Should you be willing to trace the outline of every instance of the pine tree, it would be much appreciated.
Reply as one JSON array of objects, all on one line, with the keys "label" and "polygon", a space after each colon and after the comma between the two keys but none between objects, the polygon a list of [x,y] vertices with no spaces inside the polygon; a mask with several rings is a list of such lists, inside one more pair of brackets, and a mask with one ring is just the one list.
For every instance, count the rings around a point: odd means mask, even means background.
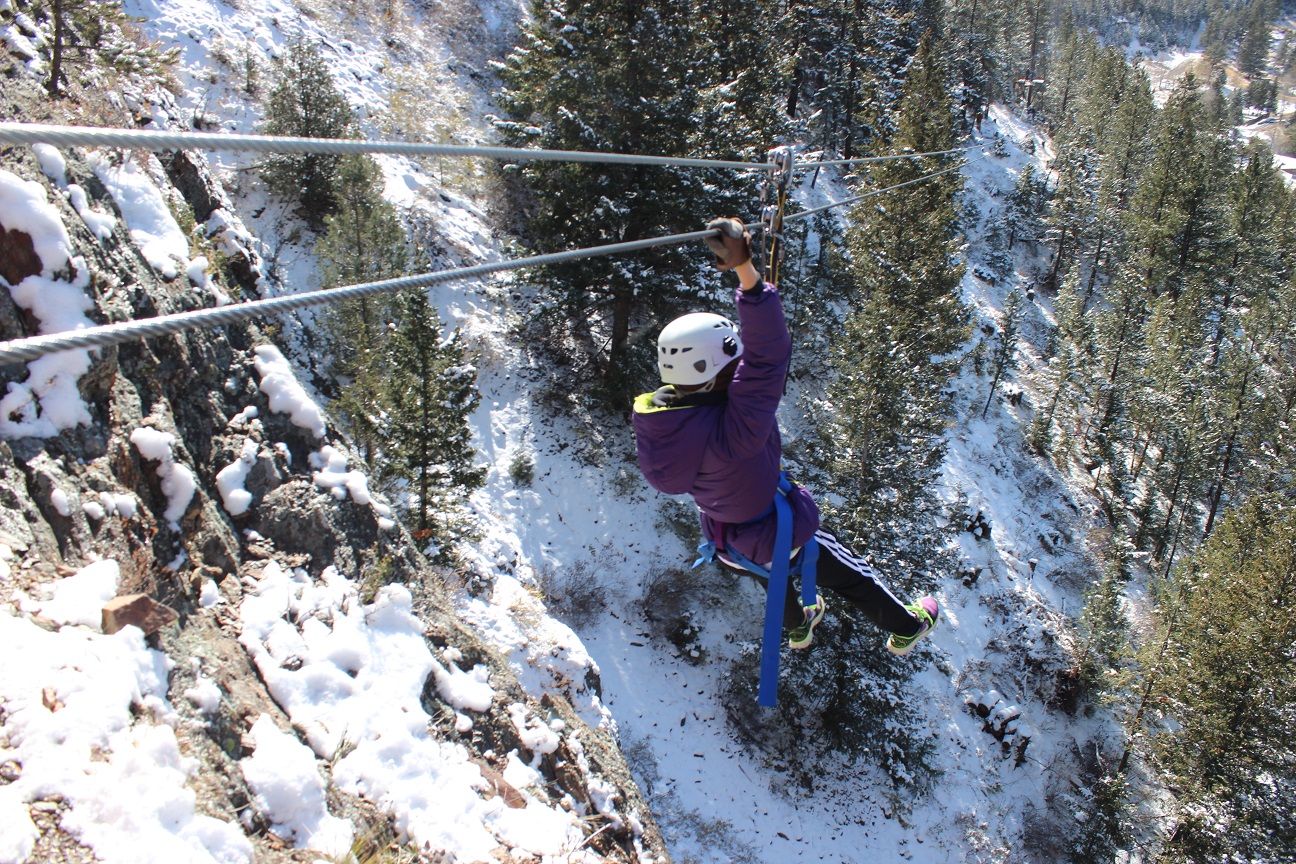
[{"label": "pine tree", "polygon": [[701,149],[723,159],[758,161],[764,159],[769,148],[783,141],[790,129],[785,110],[786,90],[779,75],[770,73],[770,46],[778,43],[777,21],[767,9],[737,0],[720,0],[697,8],[696,41],[694,62],[698,96],[699,132],[704,138],[696,142]]},{"label": "pine tree", "polygon": [[[707,154],[693,148],[704,139],[698,124],[691,15],[682,0],[595,2],[537,0],[524,46],[514,51],[499,71],[506,86],[499,96],[514,119],[497,124],[506,143],[555,149],[675,156]],[[626,256],[588,258],[550,267],[537,277],[542,293],[537,318],[557,350],[583,367],[587,380],[602,381],[609,396],[619,399],[634,386],[644,384],[653,367],[649,341],[640,337],[673,317],[714,285],[696,249],[661,247]],[[710,217],[738,211],[733,173],[663,167],[531,162],[515,170],[535,200],[528,226],[531,243],[541,253],[695,231]]]},{"label": "pine tree", "polygon": [[468,418],[480,402],[475,369],[465,358],[465,347],[457,329],[444,341],[441,336],[442,324],[423,289],[409,289],[399,296],[389,345],[389,413],[385,423],[384,458],[389,473],[409,483],[406,507],[419,531],[431,536],[438,550],[434,557],[447,564],[455,542],[468,536],[461,508],[470,493],[485,483],[485,469],[474,464],[476,453]]},{"label": "pine tree", "polygon": [[1126,215],[1150,148],[1149,132],[1155,112],[1148,78],[1142,70],[1131,70],[1121,54],[1115,51],[1100,52],[1097,73],[1090,84],[1100,90],[1088,99],[1089,124],[1096,129],[1100,156],[1100,180],[1095,209],[1095,237],[1085,292],[1089,297],[1097,286],[1100,273],[1108,275],[1118,267],[1112,265],[1124,256],[1128,230]]},{"label": "pine tree", "polygon": [[1053,429],[1060,410],[1065,414],[1080,415],[1080,405],[1089,395],[1086,383],[1092,379],[1096,349],[1092,324],[1079,288],[1078,274],[1072,273],[1064,283],[1055,303],[1058,325],[1052,337],[1052,356],[1049,360],[1047,392],[1051,390],[1046,405],[1035,412],[1028,434],[1028,441],[1036,452],[1042,455],[1051,451],[1054,443]]},{"label": "pine tree", "polygon": [[1072,261],[1083,252],[1093,232],[1098,183],[1095,153],[1088,147],[1076,142],[1060,155],[1057,186],[1049,202],[1044,242],[1053,247],[1052,260],[1048,274],[1043,279],[1043,285],[1055,290]]},{"label": "pine tree", "polygon": [[1037,176],[1033,165],[1027,164],[1020,173],[1007,203],[1005,221],[1008,233],[1007,247],[1010,251],[1018,240],[1022,240],[1034,246],[1041,231],[1041,218],[1045,203],[1042,184]]},{"label": "pine tree", "polygon": [[1210,117],[1193,76],[1187,76],[1179,83],[1159,117],[1154,153],[1132,206],[1139,265],[1145,269],[1148,285],[1154,294],[1169,293],[1173,298],[1194,287],[1216,266],[1226,232],[1223,218],[1227,175],[1231,172],[1233,155],[1230,143]]},{"label": "pine tree", "polygon": [[[851,211],[855,225],[848,230],[849,272],[857,293],[842,337],[835,343],[832,364],[836,376],[826,395],[832,411],[824,432],[832,444],[830,485],[843,501],[838,522],[846,531],[907,532],[929,509],[930,487],[940,462],[948,400],[944,393],[954,364],[948,359],[967,337],[968,312],[959,298],[960,267],[953,262],[957,216],[953,202],[959,184],[955,173],[907,187],[904,194],[875,198]],[[893,150],[926,152],[948,149],[953,139],[945,75],[932,34],[925,34],[906,78]],[[917,177],[950,163],[944,159],[881,162],[874,182],[880,188]]]},{"label": "pine tree", "polygon": [[1130,659],[1129,625],[1124,610],[1123,588],[1130,578],[1130,550],[1124,538],[1113,538],[1101,579],[1091,584],[1085,591],[1085,603],[1078,622],[1081,641],[1078,663],[1080,679],[1087,692],[1100,699],[1110,699],[1120,693],[1127,682],[1126,661]]},{"label": "pine tree", "polygon": [[[265,134],[277,136],[335,138],[357,137],[353,112],[336,85],[320,51],[314,44],[297,40],[290,43],[266,106]],[[342,157],[330,154],[272,154],[262,163],[261,174],[273,191],[297,201],[299,214],[315,229],[323,228],[325,217],[333,212],[337,204],[334,194],[334,177]]]},{"label": "pine tree", "polygon": [[1025,297],[1014,287],[1005,299],[1001,323],[996,333],[996,346],[991,355],[992,380],[989,394],[982,413],[984,419],[992,402],[994,394],[1003,375],[1015,367],[1015,354],[1018,344],[1020,320],[1024,312]]},{"label": "pine tree", "polygon": [[1268,63],[1272,31],[1269,4],[1263,0],[1258,0],[1252,4],[1247,20],[1245,34],[1238,50],[1237,59],[1239,68],[1245,75],[1252,77],[1263,75]]},{"label": "pine tree", "polygon": [[151,74],[158,81],[162,81],[179,59],[180,47],[165,50],[141,40],[130,28],[131,18],[123,10],[121,0],[50,0],[43,4],[31,4],[34,9],[47,14],[53,39],[49,42],[49,72],[44,85],[50,99],[62,98],[69,82],[68,69],[87,65],[93,60],[123,72]]},{"label": "pine tree", "polygon": [[[406,236],[392,205],[382,198],[382,173],[370,157],[351,155],[342,158],[337,167],[332,190],[337,212],[325,218],[325,234],[316,247],[326,288],[377,281],[401,275],[406,265]],[[330,371],[344,383],[335,407],[343,414],[343,424],[372,468],[380,451],[386,383],[389,372],[382,344],[387,334],[391,302],[387,294],[345,301],[332,307],[325,320],[333,358]]]},{"label": "pine tree", "polygon": [[1228,515],[1205,547],[1162,588],[1156,614],[1166,645],[1154,695],[1172,723],[1162,726],[1155,739],[1156,762],[1178,793],[1180,822],[1168,841],[1164,860],[1176,862],[1249,859],[1288,860],[1296,854],[1296,732],[1292,706],[1296,704],[1296,677],[1291,674],[1291,658],[1296,655],[1296,627],[1287,611],[1296,600],[1296,514],[1288,497],[1268,497]]}]

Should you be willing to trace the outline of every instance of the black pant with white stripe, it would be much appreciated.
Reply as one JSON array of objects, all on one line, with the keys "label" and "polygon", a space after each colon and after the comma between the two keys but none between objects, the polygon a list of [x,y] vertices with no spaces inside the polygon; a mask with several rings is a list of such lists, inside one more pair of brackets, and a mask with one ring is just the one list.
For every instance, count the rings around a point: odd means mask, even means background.
[{"label": "black pant with white stripe", "polygon": [[[816,585],[820,594],[826,588],[848,601],[881,629],[902,636],[914,636],[921,627],[919,622],[892,593],[867,563],[856,556],[833,535],[821,529],[815,535],[819,545],[819,554],[816,566]],[[784,628],[799,626],[804,621],[800,593],[793,585],[789,584],[784,609]],[[744,570],[740,572],[752,577],[767,587],[767,579]]]}]

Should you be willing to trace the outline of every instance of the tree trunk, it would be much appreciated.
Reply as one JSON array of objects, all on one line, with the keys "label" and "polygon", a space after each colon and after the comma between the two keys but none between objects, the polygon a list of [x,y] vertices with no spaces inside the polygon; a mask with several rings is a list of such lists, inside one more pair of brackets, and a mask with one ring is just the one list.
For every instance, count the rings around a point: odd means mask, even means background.
[{"label": "tree trunk", "polygon": [[1223,490],[1231,464],[1232,457],[1241,424],[1241,418],[1246,390],[1251,369],[1249,365],[1244,374],[1239,393],[1238,402],[1231,422],[1232,426],[1226,447],[1220,472],[1211,490],[1208,516],[1203,533],[1203,541],[1210,536],[1222,496]]},{"label": "tree trunk", "polygon": [[1169,504],[1165,521],[1157,538],[1157,543],[1153,553],[1154,557],[1159,557],[1165,550],[1166,545],[1165,534],[1169,529],[1175,510],[1178,505],[1178,494],[1184,474],[1184,462],[1180,461],[1176,469],[1175,480],[1168,498]]},{"label": "tree trunk", "polygon": [[633,284],[623,284],[613,290],[611,342],[607,367],[605,371],[605,380],[610,381],[614,380],[622,373],[628,346],[631,316],[635,293]]},{"label": "tree trunk", "polygon": [[1133,745],[1133,740],[1136,735],[1149,702],[1152,691],[1158,678],[1160,664],[1171,640],[1177,618],[1177,607],[1167,629],[1157,660],[1149,674],[1140,699],[1139,705],[1131,722],[1131,730],[1127,736],[1127,743],[1118,766],[1118,771],[1121,775],[1126,772]]},{"label": "tree trunk", "polygon": [[64,12],[64,0],[53,0],[52,12],[54,37],[51,55],[50,75],[47,84],[47,90],[51,99],[58,99],[60,95],[59,82],[63,75],[62,70],[62,58],[64,43],[65,19]]},{"label": "tree trunk", "polygon": [[[419,530],[424,531],[428,529],[428,499],[430,491],[430,475],[432,456],[429,450],[430,443],[429,433],[434,421],[430,407],[432,401],[431,382],[433,376],[428,361],[428,344],[423,344],[419,353],[420,377],[420,412],[423,419],[423,428],[418,436],[419,444]],[[429,333],[419,337],[420,341],[435,337]]]}]

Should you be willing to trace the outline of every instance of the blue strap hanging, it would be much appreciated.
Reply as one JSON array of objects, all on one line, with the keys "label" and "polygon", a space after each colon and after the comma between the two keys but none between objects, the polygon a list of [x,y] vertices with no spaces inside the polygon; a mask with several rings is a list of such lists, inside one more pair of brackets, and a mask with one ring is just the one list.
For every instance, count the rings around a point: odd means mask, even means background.
[{"label": "blue strap hanging", "polygon": [[[792,486],[785,473],[781,473],[774,505],[777,521],[772,564],[768,570],[725,545],[723,555],[748,571],[767,579],[767,599],[763,630],[758,704],[767,708],[776,705],[779,662],[782,639],[782,620],[789,576],[799,572],[801,577],[803,607],[814,606],[818,601],[815,578],[819,544],[813,537],[803,546],[795,564],[791,560],[793,515],[787,496]],[[705,542],[698,546],[699,556],[693,566],[712,561],[717,550],[715,543]]]}]

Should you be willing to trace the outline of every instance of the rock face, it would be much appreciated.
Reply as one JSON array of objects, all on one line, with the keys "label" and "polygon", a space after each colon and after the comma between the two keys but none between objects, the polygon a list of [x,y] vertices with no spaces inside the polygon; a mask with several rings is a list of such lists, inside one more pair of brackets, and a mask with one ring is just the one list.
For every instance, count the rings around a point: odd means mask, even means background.
[{"label": "rock face", "polygon": [[[373,507],[338,498],[313,483],[310,456],[326,444],[349,453],[349,443],[330,425],[321,440],[270,409],[254,365],[253,348],[272,341],[254,322],[135,342],[91,353],[91,367],[77,382],[92,419],[53,437],[0,440],[0,541],[8,550],[11,569],[34,585],[106,558],[119,562],[119,596],[104,609],[104,632],[135,623],[174,661],[169,701],[195,722],[178,727],[182,750],[200,766],[191,780],[204,812],[237,821],[252,797],[239,769],[251,723],[267,713],[283,731],[292,728],[240,644],[236,609],[248,581],[271,561],[319,580],[328,566],[356,582],[376,578],[409,586],[433,653],[450,649],[486,667],[499,698],[464,733],[438,725],[438,734],[463,745],[483,769],[483,786],[516,805],[518,792],[502,779],[502,757],[514,750],[532,758],[505,706],[523,702],[535,713],[560,718],[582,746],[567,743],[537,760],[547,788],[529,791],[597,815],[590,802],[590,780],[615,787],[615,820],[585,819],[588,847],[607,862],[669,861],[662,839],[610,733],[587,726],[560,696],[545,696],[542,705],[525,695],[505,660],[455,615],[447,573],[432,570],[403,526],[383,528]],[[182,273],[167,282],[141,258],[119,217],[113,235],[100,243],[42,173],[28,147],[0,151],[0,170],[44,184],[90,274],[91,318],[100,321],[128,320],[215,304],[211,293]],[[204,167],[188,156],[171,154],[160,162],[200,219],[228,203]],[[29,236],[0,224],[0,257],[6,289],[42,266]],[[216,476],[246,451],[253,454],[244,485],[254,498],[238,516],[222,501]],[[67,150],[68,180],[86,188],[95,207],[118,212],[91,169],[74,151]],[[367,825],[387,824],[375,803],[329,791],[332,812],[364,817]],[[245,820],[260,861],[298,860],[252,819]],[[6,337],[34,335],[36,325],[0,291]],[[173,436],[169,463],[147,454],[131,434],[142,428]],[[220,694],[216,700],[186,699],[201,666]],[[177,478],[166,465],[178,466],[193,479],[192,495],[178,504]],[[429,682],[423,699],[432,716],[447,709]],[[0,386],[25,380],[26,367],[0,369]],[[250,258],[222,280],[251,279]]]}]

